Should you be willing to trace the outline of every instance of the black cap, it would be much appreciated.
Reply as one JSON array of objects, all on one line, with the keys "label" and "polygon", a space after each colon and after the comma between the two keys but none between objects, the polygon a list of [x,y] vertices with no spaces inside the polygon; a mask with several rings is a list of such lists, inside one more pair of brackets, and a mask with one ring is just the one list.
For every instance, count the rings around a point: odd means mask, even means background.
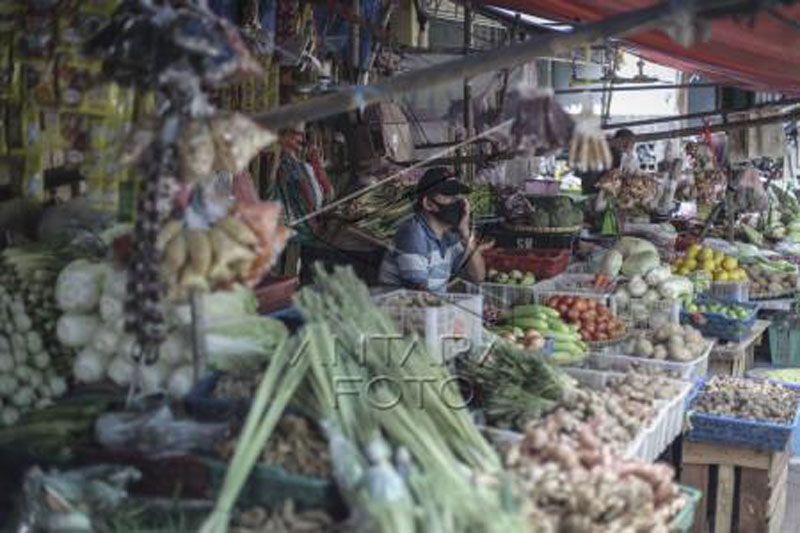
[{"label": "black cap", "polygon": [[436,167],[428,169],[418,182],[416,192],[419,197],[428,196],[436,194],[440,194],[448,196],[454,196],[460,194],[467,194],[472,190],[468,186],[460,182],[453,172],[445,167]]}]

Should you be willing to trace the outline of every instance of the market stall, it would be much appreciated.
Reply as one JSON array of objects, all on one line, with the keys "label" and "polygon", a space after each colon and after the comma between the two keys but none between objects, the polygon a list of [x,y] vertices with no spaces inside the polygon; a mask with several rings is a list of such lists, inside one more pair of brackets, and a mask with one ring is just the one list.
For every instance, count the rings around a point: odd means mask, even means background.
[{"label": "market stall", "polygon": [[[800,352],[800,199],[781,162],[764,159],[792,147],[782,128],[742,139],[733,133],[800,116],[789,98],[754,105],[760,116],[660,131],[638,129],[667,121],[664,117],[627,122],[632,129],[605,136],[620,51],[614,41],[592,50],[595,40],[628,35],[650,58],[672,53],[677,64],[718,65],[727,34],[705,55],[695,55],[705,25],[735,25],[755,43],[768,40],[762,26],[741,24],[733,15],[791,14],[795,8],[717,0],[693,7],[667,3],[611,14],[608,18],[517,42],[522,17],[506,28],[508,43],[475,54],[475,4],[464,4],[464,57],[400,73],[395,53],[428,53],[396,42],[409,27],[421,33],[431,14],[423,4],[259,2],[22,2],[0,8],[1,91],[0,158],[0,230],[0,528],[37,531],[353,531],[716,532],[795,531],[799,526],[791,502],[797,498]],[[509,68],[566,50],[588,65],[600,62],[604,116],[587,107],[571,113],[558,97],[572,88],[509,86]],[[455,81],[463,86],[463,103],[452,103],[432,130],[448,132],[446,139],[433,140],[402,94]],[[667,138],[681,148],[639,165],[635,142]],[[686,49],[683,55],[646,31],[661,22]],[[728,57],[718,78],[754,86],[753,71],[738,76]],[[791,76],[764,76],[775,92],[796,93]],[[465,78],[481,73],[492,79],[480,96]],[[559,2],[525,1],[515,7],[542,5],[555,17]],[[588,21],[609,14],[599,8],[582,12]]]}]

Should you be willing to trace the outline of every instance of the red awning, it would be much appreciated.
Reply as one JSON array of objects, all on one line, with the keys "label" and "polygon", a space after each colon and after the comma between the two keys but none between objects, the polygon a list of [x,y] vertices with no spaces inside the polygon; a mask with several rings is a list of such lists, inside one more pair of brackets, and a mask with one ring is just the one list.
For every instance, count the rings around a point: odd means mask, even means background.
[{"label": "red awning", "polygon": [[[752,28],[749,20],[737,21],[727,18],[713,22],[710,41],[685,48],[660,31],[649,31],[626,37],[626,41],[637,48],[648,59],[687,72],[699,72],[714,80],[758,91],[800,94],[800,31],[764,12],[759,12]],[[652,6],[658,2],[651,0],[494,0],[486,4],[566,22],[594,22],[622,12]],[[800,24],[800,5],[777,8],[780,13]]]}]

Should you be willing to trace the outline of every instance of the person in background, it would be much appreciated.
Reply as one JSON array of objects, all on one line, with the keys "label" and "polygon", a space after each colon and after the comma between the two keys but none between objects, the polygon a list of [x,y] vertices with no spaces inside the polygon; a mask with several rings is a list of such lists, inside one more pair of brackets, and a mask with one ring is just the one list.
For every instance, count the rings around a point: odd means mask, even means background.
[{"label": "person in background", "polygon": [[582,194],[593,197],[585,204],[589,207],[585,218],[595,232],[599,229],[604,212],[608,206],[608,202],[603,193],[598,189],[597,184],[606,173],[613,170],[618,170],[624,173],[634,173],[638,171],[638,159],[634,150],[635,142],[635,135],[631,130],[623,128],[616,131],[614,135],[608,141],[612,156],[612,168],[599,172],[593,171],[577,175],[581,178],[582,188]]},{"label": "person in background", "polygon": [[479,282],[485,278],[485,266],[482,253],[492,246],[491,242],[479,244],[470,229],[470,205],[464,195],[471,190],[459,181],[445,166],[428,169],[417,184],[415,214],[399,226],[393,241],[393,248],[386,253],[380,268],[379,281],[382,285],[435,292],[444,292],[450,279],[463,270],[470,281]]}]

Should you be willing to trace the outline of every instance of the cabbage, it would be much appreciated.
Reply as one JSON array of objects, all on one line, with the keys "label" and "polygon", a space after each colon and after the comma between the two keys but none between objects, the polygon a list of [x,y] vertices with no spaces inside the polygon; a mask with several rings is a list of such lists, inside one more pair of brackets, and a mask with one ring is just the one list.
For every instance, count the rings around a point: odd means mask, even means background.
[{"label": "cabbage", "polygon": [[616,277],[619,273],[623,263],[623,255],[617,250],[612,249],[605,253],[600,266],[599,273],[612,277]]},{"label": "cabbage", "polygon": [[288,334],[288,330],[282,322],[273,319],[257,316],[246,317],[207,323],[205,334],[205,339],[209,365],[215,369],[228,371],[236,369],[254,369],[261,366]]},{"label": "cabbage", "polygon": [[645,251],[631,255],[623,262],[622,269],[622,273],[626,276],[631,277],[637,275],[644,275],[660,265],[660,259],[656,251]]},{"label": "cabbage", "polygon": [[665,266],[661,266],[654,268],[647,273],[645,280],[650,287],[655,287],[659,286],[662,282],[671,277],[671,271],[669,267]]},{"label": "cabbage", "polygon": [[680,276],[673,276],[662,282],[659,287],[659,291],[662,297],[669,299],[676,299],[686,295],[691,295],[693,291],[693,282],[687,278]]},{"label": "cabbage", "polygon": [[657,254],[658,252],[656,247],[650,242],[646,240],[634,237],[622,237],[615,246],[614,249],[620,252],[624,258],[627,258],[634,255],[645,252],[651,252]]},{"label": "cabbage", "polygon": [[[246,287],[237,284],[228,290],[222,290],[204,294],[202,298],[204,317],[206,321],[218,319],[229,319],[235,317],[249,316],[257,314],[258,302],[253,292]],[[191,322],[191,306],[187,304],[172,307],[172,322],[179,326],[189,326]]]}]

